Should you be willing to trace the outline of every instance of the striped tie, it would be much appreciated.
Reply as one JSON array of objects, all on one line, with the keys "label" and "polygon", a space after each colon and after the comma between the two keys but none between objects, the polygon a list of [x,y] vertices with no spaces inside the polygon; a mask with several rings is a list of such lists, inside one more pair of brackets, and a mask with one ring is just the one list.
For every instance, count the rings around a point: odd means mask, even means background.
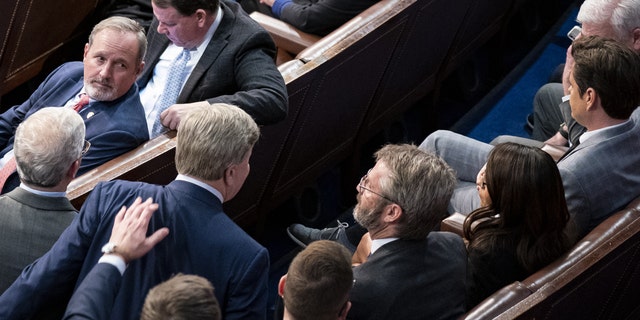
[{"label": "striped tie", "polygon": [[181,53],[171,64],[169,68],[166,85],[159,102],[156,104],[157,116],[156,120],[153,125],[152,134],[151,138],[155,137],[166,130],[162,125],[160,117],[161,113],[170,106],[176,103],[178,97],[185,77],[185,70],[187,62],[190,60],[190,50],[184,48]]}]

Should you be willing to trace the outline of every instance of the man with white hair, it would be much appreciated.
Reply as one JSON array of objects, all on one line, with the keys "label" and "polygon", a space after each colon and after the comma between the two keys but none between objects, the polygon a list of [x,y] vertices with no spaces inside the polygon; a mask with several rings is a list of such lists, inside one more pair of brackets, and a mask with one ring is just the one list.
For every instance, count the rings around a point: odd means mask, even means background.
[{"label": "man with white hair", "polygon": [[47,251],[77,214],[75,209],[65,195],[67,187],[78,171],[82,156],[88,151],[89,145],[85,140],[85,127],[81,117],[73,110],[65,108],[47,107],[35,113],[18,126],[15,137],[14,150],[17,169],[21,178],[21,186],[0,197],[0,292],[4,292],[19,275],[23,268],[34,261]]}]

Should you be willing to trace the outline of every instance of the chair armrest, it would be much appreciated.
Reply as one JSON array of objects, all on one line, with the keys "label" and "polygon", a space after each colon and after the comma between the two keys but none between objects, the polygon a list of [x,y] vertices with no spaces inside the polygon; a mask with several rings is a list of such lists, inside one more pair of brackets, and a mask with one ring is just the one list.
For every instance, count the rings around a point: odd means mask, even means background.
[{"label": "chair armrest", "polygon": [[160,184],[166,184],[175,178],[176,172],[174,161],[176,138],[176,131],[170,131],[146,142],[138,147],[107,162],[97,167],[74,179],[69,185],[67,189],[67,196],[75,207],[79,209],[86,198],[98,182],[119,179],[134,181],[143,181]]},{"label": "chair armrest", "polygon": [[256,11],[250,14],[250,16],[269,32],[278,48],[283,50],[295,56],[301,51],[313,44],[322,38],[319,36],[303,32],[287,23],[269,16]]},{"label": "chair armrest", "polygon": [[441,231],[446,231],[450,232],[463,236],[463,226],[466,216],[459,213],[455,213],[441,221]]},{"label": "chair armrest", "polygon": [[545,143],[541,149],[551,155],[554,160],[557,161],[567,152],[569,148],[567,147],[550,145]]}]

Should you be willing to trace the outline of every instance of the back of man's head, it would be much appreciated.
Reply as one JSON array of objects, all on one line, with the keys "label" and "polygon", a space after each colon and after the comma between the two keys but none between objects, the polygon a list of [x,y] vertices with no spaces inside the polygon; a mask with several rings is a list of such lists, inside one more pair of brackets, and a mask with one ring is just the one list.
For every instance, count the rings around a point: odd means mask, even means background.
[{"label": "back of man's head", "polygon": [[633,111],[640,105],[640,55],[629,48],[613,40],[595,36],[578,38],[572,45],[572,55],[575,62],[572,73],[576,83],[578,92],[582,96],[588,88],[593,88],[598,95],[603,109],[609,117],[616,119],[628,119]]},{"label": "back of man's head", "polygon": [[141,320],[218,320],[222,318],[218,302],[214,294],[214,288],[208,280],[199,276],[178,274],[170,279],[156,286],[150,290],[145,300],[141,314]]},{"label": "back of man's head", "polygon": [[441,159],[435,155],[418,148],[414,145],[403,144],[401,145],[386,145],[375,153],[376,161],[384,163],[389,170],[389,176],[381,178],[380,183],[382,194],[389,195],[402,207],[403,214],[396,226],[396,236],[405,239],[424,239],[427,235],[444,217],[456,182],[455,172]]},{"label": "back of man's head", "polygon": [[151,0],[157,6],[164,9],[171,7],[175,8],[180,14],[185,16],[189,16],[196,12],[196,10],[201,9],[211,12],[215,12],[219,5],[219,0]]},{"label": "back of man's head", "polygon": [[581,7],[577,17],[578,21],[584,25],[588,24],[600,33],[588,35],[596,35],[613,38],[618,41],[632,48],[632,43],[634,36],[633,30],[640,28],[640,0],[585,0]]},{"label": "back of man's head", "polygon": [[253,119],[245,112],[239,108],[228,104],[215,104],[211,105],[194,107],[181,122],[177,135],[176,158],[176,166],[178,173],[210,181],[214,181],[222,178],[226,169],[233,164],[237,164],[243,161],[259,137],[259,128]]},{"label": "back of man's head", "polygon": [[353,275],[351,265],[351,254],[346,248],[336,242],[326,240],[314,241],[293,259],[288,271],[282,292],[286,311],[296,320],[313,319],[337,319],[340,314],[345,314],[348,309],[348,298],[349,292],[353,285]]},{"label": "back of man's head", "polygon": [[21,123],[16,130],[14,146],[14,155],[16,160],[17,170],[22,181],[28,185],[45,188],[53,187],[59,184],[65,177],[74,161],[80,158],[84,144],[85,126],[81,117],[72,109],[60,107],[48,107],[40,110],[30,116]]}]

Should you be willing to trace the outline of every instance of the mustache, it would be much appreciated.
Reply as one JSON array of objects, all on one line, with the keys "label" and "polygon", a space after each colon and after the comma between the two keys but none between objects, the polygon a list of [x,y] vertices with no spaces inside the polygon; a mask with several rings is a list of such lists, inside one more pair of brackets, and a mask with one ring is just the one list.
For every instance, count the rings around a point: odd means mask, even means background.
[{"label": "mustache", "polygon": [[102,78],[98,77],[99,78],[94,78],[90,79],[90,83],[93,84],[97,84],[111,88],[112,86],[111,80],[109,79]]}]

